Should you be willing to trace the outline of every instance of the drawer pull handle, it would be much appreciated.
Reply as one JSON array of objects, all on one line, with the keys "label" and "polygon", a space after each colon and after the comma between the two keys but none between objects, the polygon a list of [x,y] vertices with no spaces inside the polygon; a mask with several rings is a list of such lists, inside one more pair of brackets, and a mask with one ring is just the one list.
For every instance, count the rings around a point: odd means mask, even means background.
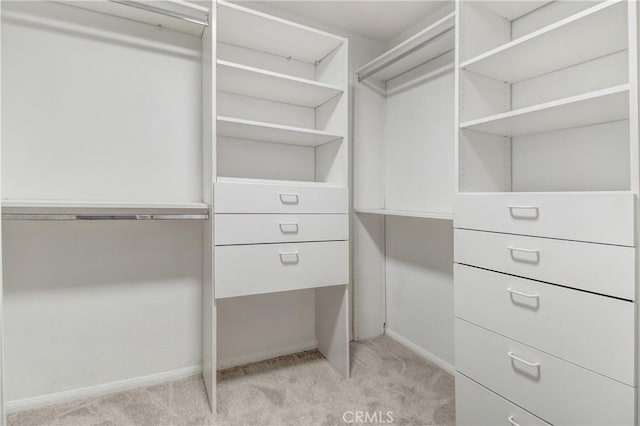
[{"label": "drawer pull handle", "polygon": [[[510,252],[511,257],[514,261],[518,261],[530,263],[539,263],[540,257],[540,253],[538,249],[531,249],[521,248],[510,246],[506,247]],[[514,253],[519,252],[529,254],[535,254],[535,259],[529,259],[522,257],[516,257]]]},{"label": "drawer pull handle", "polygon": [[507,420],[513,426],[519,426],[521,425],[514,420],[514,416],[509,416]]},{"label": "drawer pull handle", "polygon": [[507,291],[510,293],[521,296],[529,298],[533,298],[538,299],[540,295],[536,294],[531,294],[518,291],[511,288],[507,288]]},{"label": "drawer pull handle", "polygon": [[279,193],[279,197],[282,203],[285,204],[298,204],[299,202],[299,197],[297,193]]},{"label": "drawer pull handle", "polygon": [[536,367],[536,368],[540,366],[540,362],[531,362],[523,359],[515,355],[511,351],[506,354],[512,359],[518,361],[528,366],[532,367]]},{"label": "drawer pull handle", "polygon": [[299,252],[297,251],[293,251],[289,252],[279,252],[279,256],[282,264],[295,264],[299,263]]},{"label": "drawer pull handle", "polygon": [[279,227],[282,233],[285,234],[297,234],[299,231],[299,227],[297,222],[286,223],[284,222],[279,222]]},{"label": "drawer pull handle", "polygon": [[[509,211],[510,216],[515,219],[529,219],[531,220],[539,218],[539,209],[537,206],[523,205],[510,205],[506,207],[510,210]],[[526,211],[531,212],[528,214],[517,214],[518,210],[522,211]]]}]

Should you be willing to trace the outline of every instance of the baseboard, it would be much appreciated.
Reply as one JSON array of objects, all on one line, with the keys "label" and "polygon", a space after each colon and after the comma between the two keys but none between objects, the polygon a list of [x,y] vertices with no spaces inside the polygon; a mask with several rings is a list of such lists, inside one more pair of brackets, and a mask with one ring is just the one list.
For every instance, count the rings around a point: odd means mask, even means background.
[{"label": "baseboard", "polygon": [[315,339],[310,341],[286,347],[281,347],[276,349],[245,355],[231,359],[225,360],[219,360],[217,368],[219,370],[266,360],[295,353],[316,349],[318,348],[318,341]]},{"label": "baseboard", "polygon": [[385,334],[392,339],[415,352],[420,356],[426,360],[436,365],[450,374],[455,375],[456,371],[455,367],[451,364],[443,360],[432,353],[422,348],[404,337],[393,331],[385,327]]},{"label": "baseboard", "polygon": [[148,386],[201,374],[202,370],[202,366],[194,366],[186,368],[130,379],[67,391],[55,393],[29,398],[5,402],[6,413],[11,413],[24,410],[38,408],[50,405],[109,394],[140,387]]}]

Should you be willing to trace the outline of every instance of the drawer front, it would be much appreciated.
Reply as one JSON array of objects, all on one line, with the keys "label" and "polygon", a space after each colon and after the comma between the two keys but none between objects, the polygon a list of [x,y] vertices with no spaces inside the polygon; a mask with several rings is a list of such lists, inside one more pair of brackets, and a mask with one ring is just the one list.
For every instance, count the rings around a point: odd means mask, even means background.
[{"label": "drawer front", "polygon": [[348,214],[348,191],[346,187],[325,187],[267,184],[227,182],[219,182],[214,185],[214,209],[216,213],[337,213]]},{"label": "drawer front", "polygon": [[634,245],[634,194],[625,192],[618,193],[566,193],[558,194],[540,193],[460,194],[456,196],[454,226],[461,228],[575,240],[632,246]]},{"label": "drawer front", "polygon": [[292,214],[220,214],[215,216],[215,237],[216,245],[273,243],[282,242],[324,241],[345,240],[349,239],[348,227],[350,218],[345,214],[304,214],[300,215]]},{"label": "drawer front", "polygon": [[336,242],[326,242],[229,246],[219,246],[215,248],[215,298],[223,298],[336,285],[349,284],[349,241],[338,241]]},{"label": "drawer front", "polygon": [[634,261],[635,249],[630,247],[578,242],[456,229],[454,233],[454,254],[455,262],[484,268],[570,287],[631,300],[635,299]]},{"label": "drawer front", "polygon": [[635,388],[631,387],[502,336],[460,319],[456,319],[455,335],[456,359],[457,369],[463,374],[543,419],[553,424],[578,425],[630,425],[634,423]]},{"label": "drawer front", "polygon": [[499,425],[542,426],[549,424],[520,408],[461,374],[456,372],[455,387],[456,426],[494,426]]},{"label": "drawer front", "polygon": [[561,287],[457,264],[454,268],[455,280],[454,292],[456,316],[510,338],[630,385],[635,386],[634,361],[634,303]]}]

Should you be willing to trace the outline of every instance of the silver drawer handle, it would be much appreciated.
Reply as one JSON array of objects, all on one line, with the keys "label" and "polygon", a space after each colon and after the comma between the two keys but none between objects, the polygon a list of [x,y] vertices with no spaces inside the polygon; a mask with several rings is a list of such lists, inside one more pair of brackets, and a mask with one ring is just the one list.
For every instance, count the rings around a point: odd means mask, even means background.
[{"label": "silver drawer handle", "polygon": [[538,367],[540,366],[540,362],[531,362],[523,359],[513,354],[511,351],[506,354],[512,359],[518,361],[528,366],[533,367]]},{"label": "silver drawer handle", "polygon": [[[535,206],[527,205],[510,205],[506,207],[510,210],[509,211],[510,216],[516,219],[520,218],[521,219],[537,219],[539,216],[539,207]],[[516,214],[515,210],[522,210],[531,211],[531,214],[519,214],[521,215]]]},{"label": "silver drawer handle", "polygon": [[514,416],[509,416],[507,420],[513,426],[519,426],[521,425],[514,420]]},{"label": "silver drawer handle", "polygon": [[279,197],[282,203],[285,204],[298,204],[299,202],[299,195],[296,193],[279,193]]},{"label": "silver drawer handle", "polygon": [[506,247],[511,251],[516,251],[528,253],[533,253],[538,254],[540,250],[536,249],[529,249],[521,248],[510,246]]},{"label": "silver drawer handle", "polygon": [[282,233],[285,234],[297,234],[299,231],[299,227],[297,222],[289,222],[291,223],[279,222],[279,227]]},{"label": "silver drawer handle", "polygon": [[533,298],[538,299],[540,295],[536,294],[530,294],[518,291],[511,288],[507,288],[507,291],[510,293],[525,297],[529,298]]},{"label": "silver drawer handle", "polygon": [[280,259],[283,264],[297,264],[299,261],[299,252],[297,251],[293,251],[289,252],[279,252]]}]

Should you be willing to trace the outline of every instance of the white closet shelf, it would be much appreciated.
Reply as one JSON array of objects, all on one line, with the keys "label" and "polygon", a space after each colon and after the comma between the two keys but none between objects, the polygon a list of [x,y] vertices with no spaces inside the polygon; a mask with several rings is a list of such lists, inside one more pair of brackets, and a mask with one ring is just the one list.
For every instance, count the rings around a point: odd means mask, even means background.
[{"label": "white closet shelf", "polygon": [[629,85],[623,85],[549,102],[483,118],[460,123],[460,128],[464,130],[471,130],[503,136],[515,137],[589,125],[626,119],[629,117],[629,107],[628,103],[629,91]]},{"label": "white closet shelf", "polygon": [[3,213],[35,213],[72,212],[76,213],[99,212],[103,213],[112,212],[124,212],[165,213],[177,213],[194,214],[208,212],[208,204],[199,202],[187,203],[153,203],[94,201],[48,200],[22,200],[12,199],[10,200],[2,200],[2,205]]},{"label": "white closet shelf", "polygon": [[477,2],[476,5],[493,13],[507,20],[512,21],[537,9],[551,2],[553,0],[534,0],[530,1],[526,0],[519,0],[517,1],[501,1]]},{"label": "white closet shelf", "polygon": [[455,13],[451,13],[403,42],[394,47],[368,63],[356,71],[359,79],[363,80],[370,76],[374,76],[384,81],[391,79],[426,62],[454,49],[455,35],[454,31],[455,21]]},{"label": "white closet shelf", "polygon": [[250,140],[287,144],[315,147],[342,138],[342,136],[323,131],[277,124],[221,116],[217,116],[217,132],[219,136]]},{"label": "white closet shelf", "polygon": [[515,82],[525,80],[587,61],[596,58],[627,49],[627,33],[626,2],[622,0],[610,0],[571,16],[498,47],[461,63],[461,68],[507,82]]},{"label": "white closet shelf", "polygon": [[202,36],[204,27],[209,24],[209,8],[191,1],[177,0],[167,0],[160,2],[149,2],[144,0],[124,1],[120,3],[116,1],[85,1],[67,0],[63,1],[57,0],[58,3],[89,10],[109,15],[116,16],[143,23],[166,28],[200,37]]},{"label": "white closet shelf", "polygon": [[341,88],[310,80],[221,60],[217,60],[217,90],[230,93],[308,107],[315,108],[343,92]]},{"label": "white closet shelf", "polygon": [[222,183],[243,183],[250,184],[273,185],[291,185],[305,187],[345,188],[345,185],[328,182],[305,181],[287,180],[264,179],[248,178],[232,177],[218,176],[216,181]]},{"label": "white closet shelf", "polygon": [[292,58],[309,63],[315,63],[321,60],[334,50],[344,43],[346,39],[312,28],[308,27],[221,0],[218,0],[218,24],[217,33],[218,42],[244,47],[288,58]]},{"label": "white closet shelf", "polygon": [[446,220],[453,220],[453,213],[439,212],[432,212],[410,211],[397,210],[379,209],[363,209],[357,208],[353,210],[357,213],[381,215],[398,216],[420,218],[437,219]]}]

